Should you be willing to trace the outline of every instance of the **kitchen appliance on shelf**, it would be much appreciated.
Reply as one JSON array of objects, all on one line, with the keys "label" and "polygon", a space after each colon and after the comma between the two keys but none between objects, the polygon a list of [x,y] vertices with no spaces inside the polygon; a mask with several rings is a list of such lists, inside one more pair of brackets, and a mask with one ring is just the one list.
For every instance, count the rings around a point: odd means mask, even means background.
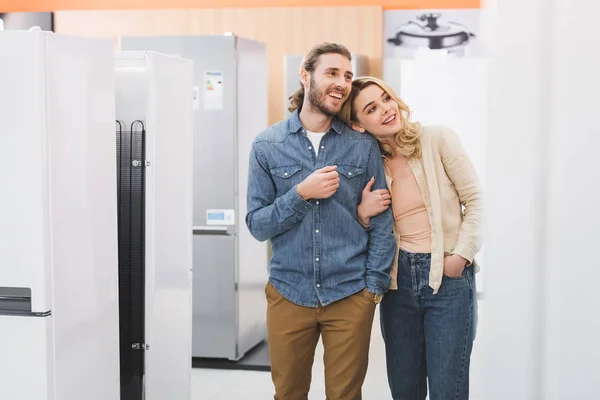
[{"label": "kitchen appliance on shelf", "polygon": [[449,21],[444,21],[441,13],[425,13],[420,15],[416,18],[397,28],[395,35],[387,39],[388,44],[395,46],[395,57],[402,58],[412,58],[417,50],[423,47],[435,50],[445,49],[448,53],[461,57],[467,56],[469,46],[475,36],[467,27],[461,24]]},{"label": "kitchen appliance on shelf", "polygon": [[[288,109],[290,105],[289,98],[293,95],[295,91],[299,89],[301,85],[300,80],[299,73],[304,55],[302,54],[290,54],[284,56],[284,108],[284,112],[286,119],[291,114]],[[364,76],[369,74],[368,58],[362,54],[351,53],[352,59],[351,64],[354,77]]]},{"label": "kitchen appliance on shelf", "polygon": [[194,195],[194,228],[189,232],[193,239],[194,251],[192,353],[193,357],[239,360],[251,349],[266,340],[266,304],[264,288],[268,278],[268,256],[267,243],[255,241],[245,225],[247,180],[251,144],[257,134],[268,126],[268,92],[266,44],[228,34],[224,35],[127,37],[120,38],[121,50],[155,51],[167,54],[176,54],[194,61],[195,75],[194,100]]},{"label": "kitchen appliance on shelf", "polygon": [[118,52],[115,57],[116,93],[116,129],[118,184],[119,253],[121,400],[138,400],[191,399],[191,356],[192,242],[191,236],[193,212],[192,204],[193,92],[193,62],[179,57],[149,52]]},{"label": "kitchen appliance on shelf", "polygon": [[0,31],[0,180],[3,189],[0,206],[0,398],[16,400],[119,400],[118,271],[115,140],[112,134],[115,118],[114,53],[112,40],[65,36],[41,31]]}]

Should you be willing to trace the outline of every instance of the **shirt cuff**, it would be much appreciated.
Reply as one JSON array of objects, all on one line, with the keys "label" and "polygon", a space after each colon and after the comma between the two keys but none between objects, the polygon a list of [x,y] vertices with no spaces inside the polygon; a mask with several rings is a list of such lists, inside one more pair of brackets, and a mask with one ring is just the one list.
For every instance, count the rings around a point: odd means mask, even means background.
[{"label": "shirt cuff", "polygon": [[462,246],[458,246],[450,253],[453,255],[457,255],[467,260],[467,267],[472,265],[474,258],[474,257],[473,253],[466,248]]},{"label": "shirt cuff", "polygon": [[367,291],[370,293],[378,294],[383,296],[387,291],[389,287],[391,278],[386,280],[386,282],[380,282],[376,280],[371,278],[371,279],[367,278],[366,283]]},{"label": "shirt cuff", "polygon": [[363,223],[360,219],[361,218],[357,218],[357,219],[359,223],[364,229],[368,229],[371,225],[371,224],[366,225],[364,224]]},{"label": "shirt cuff", "polygon": [[298,194],[297,189],[297,185],[289,190],[285,195],[286,200],[290,207],[296,211],[301,213],[305,213],[310,207],[311,203],[305,200]]}]

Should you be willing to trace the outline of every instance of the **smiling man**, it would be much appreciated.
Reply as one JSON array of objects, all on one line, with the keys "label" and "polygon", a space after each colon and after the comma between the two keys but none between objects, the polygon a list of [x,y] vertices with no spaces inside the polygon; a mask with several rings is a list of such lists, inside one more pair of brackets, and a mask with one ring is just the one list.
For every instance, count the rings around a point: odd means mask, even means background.
[{"label": "smiling man", "polygon": [[315,348],[322,334],[324,352],[326,395],[328,400],[362,400],[362,387],[367,369],[370,340],[375,307],[391,284],[389,274],[396,250],[391,208],[372,218],[367,230],[358,221],[357,210],[363,188],[374,177],[374,189],[385,188],[386,183],[379,146],[373,137],[353,130],[334,117],[349,96],[353,77],[350,52],[340,44],[324,43],[316,46],[305,56],[300,72],[301,88],[290,98],[292,115],[288,119],[273,125],[258,135],[253,144],[250,156],[246,224],[256,240],[270,240],[274,252],[270,263],[269,280],[266,288],[268,341],[276,400],[306,400],[309,392]]}]

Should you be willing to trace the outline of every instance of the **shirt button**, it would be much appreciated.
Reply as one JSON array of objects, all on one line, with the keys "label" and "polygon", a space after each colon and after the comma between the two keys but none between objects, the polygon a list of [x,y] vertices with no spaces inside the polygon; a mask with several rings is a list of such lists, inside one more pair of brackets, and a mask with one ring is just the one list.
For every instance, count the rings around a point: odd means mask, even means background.
[{"label": "shirt button", "polygon": [[309,146],[308,149],[311,150],[312,150],[312,146]]},{"label": "shirt button", "polygon": [[349,176],[352,176],[352,172],[349,172]]},{"label": "shirt button", "polygon": [[316,258],[317,263],[319,260],[319,258]]},{"label": "shirt button", "polygon": [[319,288],[322,286],[319,284],[316,285],[318,289]]},{"label": "shirt button", "polygon": [[321,146],[321,149],[324,149],[324,146]]},{"label": "shirt button", "polygon": [[317,230],[315,230],[316,233],[320,233],[319,232],[318,228]]},{"label": "shirt button", "polygon": [[285,171],[284,176],[288,176],[288,173],[286,172]]},{"label": "shirt button", "polygon": [[317,206],[319,203],[319,201],[316,201]]}]

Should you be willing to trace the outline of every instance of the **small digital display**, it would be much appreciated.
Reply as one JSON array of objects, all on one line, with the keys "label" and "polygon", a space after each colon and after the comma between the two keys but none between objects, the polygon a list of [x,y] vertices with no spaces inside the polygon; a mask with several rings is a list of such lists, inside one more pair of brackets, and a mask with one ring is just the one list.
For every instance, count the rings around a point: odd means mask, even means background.
[{"label": "small digital display", "polygon": [[208,219],[215,221],[213,220],[223,221],[225,220],[225,216],[224,212],[209,212],[208,215]]}]

